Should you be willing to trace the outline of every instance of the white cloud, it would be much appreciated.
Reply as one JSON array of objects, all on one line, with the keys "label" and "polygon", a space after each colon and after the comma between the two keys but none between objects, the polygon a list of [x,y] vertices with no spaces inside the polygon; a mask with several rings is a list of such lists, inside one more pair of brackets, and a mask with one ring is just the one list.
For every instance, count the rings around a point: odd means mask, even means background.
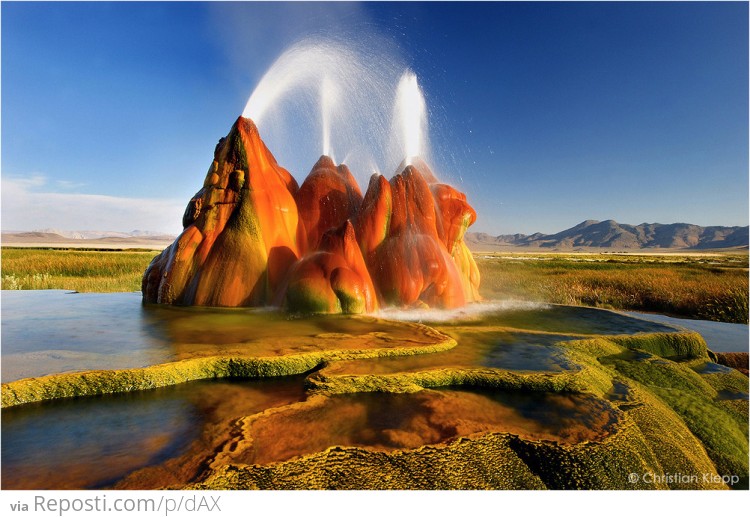
[{"label": "white cloud", "polygon": [[162,232],[170,234],[178,234],[181,230],[181,219],[187,200],[163,198],[134,198],[64,192],[52,192],[44,176],[36,174],[25,177],[2,177],[0,184],[2,204],[1,209],[2,218],[0,223],[3,230],[17,230],[26,231],[50,227],[67,231],[86,230],[128,232],[135,230]]},{"label": "white cloud", "polygon": [[86,185],[85,183],[78,183],[66,180],[56,180],[55,183],[60,189],[70,190],[82,187]]}]

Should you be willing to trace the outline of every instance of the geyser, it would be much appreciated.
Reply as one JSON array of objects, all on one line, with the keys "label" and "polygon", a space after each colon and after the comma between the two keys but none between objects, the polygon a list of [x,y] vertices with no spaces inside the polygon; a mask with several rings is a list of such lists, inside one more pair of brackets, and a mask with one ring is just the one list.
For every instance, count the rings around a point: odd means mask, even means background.
[{"label": "geyser", "polygon": [[[382,87],[383,67],[368,67],[364,56],[340,45],[304,43],[285,52],[261,82],[227,136],[219,141],[202,188],[189,202],[183,217],[184,230],[174,243],[153,260],[143,277],[142,289],[145,302],[190,305],[225,306],[280,306],[292,311],[312,313],[370,313],[382,306],[456,308],[478,299],[479,271],[462,237],[477,216],[461,191],[439,182],[424,160],[427,150],[427,109],[415,75],[408,70],[400,76],[397,89]],[[321,121],[323,154],[300,186],[286,169],[278,165],[248,114],[264,119],[284,95],[294,94],[313,100]],[[337,136],[353,128],[352,122],[371,121],[368,146],[377,147],[376,136],[388,141],[383,148],[393,149],[394,138],[402,161],[390,181],[378,173],[372,175],[364,196],[350,168],[331,159]],[[360,143],[340,147],[350,155],[367,155],[370,168],[375,161]],[[392,105],[390,129],[385,135],[381,116]],[[364,86],[380,85],[374,98]],[[373,115],[373,107],[379,106],[379,115]],[[381,94],[391,91],[388,101]]]},{"label": "geyser", "polygon": [[222,306],[260,306],[270,304],[289,269],[300,255],[297,243],[298,213],[294,197],[299,187],[289,172],[280,166],[260,138],[256,126],[248,119],[240,117],[232,127],[228,135],[218,143],[203,186],[188,204],[183,217],[184,231],[174,242],[152,261],[143,277],[142,290],[145,301],[172,304]]},{"label": "geyser", "polygon": [[[246,104],[242,116],[253,120],[276,157],[293,173],[300,184],[313,161],[322,154],[343,161],[351,170],[360,184],[365,186],[372,169],[393,172],[404,157],[402,131],[393,125],[393,107],[400,78],[407,67],[389,41],[378,38],[365,32],[345,41],[329,37],[306,38],[286,49],[262,77]],[[423,152],[421,157],[430,160]]]},{"label": "geyser", "polygon": [[398,142],[403,144],[403,155],[408,166],[414,158],[427,155],[423,146],[427,142],[425,137],[427,121],[426,103],[415,74],[409,70],[402,75],[398,84],[393,119]]},{"label": "geyser", "polygon": [[336,85],[326,76],[321,83],[321,110],[322,132],[322,138],[323,146],[322,153],[326,156],[331,155],[331,120],[331,113],[336,101]]}]

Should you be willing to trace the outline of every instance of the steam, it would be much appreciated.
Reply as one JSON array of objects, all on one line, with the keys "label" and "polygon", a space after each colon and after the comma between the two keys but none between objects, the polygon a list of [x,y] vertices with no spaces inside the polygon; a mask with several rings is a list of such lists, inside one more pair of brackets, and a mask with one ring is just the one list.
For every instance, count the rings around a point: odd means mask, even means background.
[{"label": "steam", "polygon": [[[301,180],[320,154],[346,156],[345,161],[361,186],[366,186],[372,170],[397,172],[399,163],[417,156],[428,160],[427,110],[425,100],[414,73],[407,69],[393,50],[379,40],[363,35],[357,43],[344,42],[328,38],[308,38],[288,48],[266,72],[251,95],[242,114],[255,122],[269,148],[273,149],[276,159]],[[310,137],[319,134],[321,139]]]},{"label": "steam", "polygon": [[423,155],[423,146],[427,139],[427,112],[424,96],[418,84],[417,76],[408,69],[401,77],[398,85],[394,109],[394,122],[397,133],[397,141],[402,142],[404,157],[407,165],[411,164],[413,159]]},{"label": "steam", "polygon": [[326,75],[321,84],[321,107],[322,129],[322,141],[323,143],[322,154],[331,156],[331,129],[330,124],[331,112],[335,105],[337,94],[336,85]]}]

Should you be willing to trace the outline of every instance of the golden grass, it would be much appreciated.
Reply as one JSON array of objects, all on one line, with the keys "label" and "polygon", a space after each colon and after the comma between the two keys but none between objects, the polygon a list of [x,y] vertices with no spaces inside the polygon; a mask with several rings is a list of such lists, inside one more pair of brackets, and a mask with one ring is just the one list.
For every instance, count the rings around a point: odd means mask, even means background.
[{"label": "golden grass", "polygon": [[141,278],[147,266],[158,252],[154,251],[85,251],[41,249],[3,248],[1,258],[2,290],[59,289],[73,290],[81,292],[118,292],[139,291],[141,287]]},{"label": "golden grass", "polygon": [[742,323],[748,323],[748,266],[747,255],[637,255],[618,255],[600,254],[584,255],[478,254],[476,258],[482,277],[480,293],[487,298],[514,298],[545,302],[654,312],[709,320]]},{"label": "golden grass", "polygon": [[[482,276],[481,294],[489,299],[510,298],[565,304],[648,311],[709,320],[748,323],[748,256],[739,254],[646,255],[497,253],[475,255]],[[140,290],[142,275],[157,251],[96,251],[2,248],[2,289],[65,289],[83,292],[123,292]]]}]

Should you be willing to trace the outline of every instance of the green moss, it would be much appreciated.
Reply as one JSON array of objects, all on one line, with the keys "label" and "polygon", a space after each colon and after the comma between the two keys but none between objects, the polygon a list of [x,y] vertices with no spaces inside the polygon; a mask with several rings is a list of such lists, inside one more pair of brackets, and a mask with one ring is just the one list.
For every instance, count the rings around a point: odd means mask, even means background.
[{"label": "green moss", "polygon": [[[705,381],[717,391],[727,391],[741,393],[748,393],[748,377],[734,369],[730,369],[726,372],[714,373],[701,375],[701,378]],[[699,373],[706,367],[715,366],[716,362],[703,359],[696,359],[688,362],[681,363]]]},{"label": "green moss", "polygon": [[682,417],[695,436],[702,442],[720,474],[733,475],[739,475],[746,488],[748,480],[748,425],[739,423],[723,409],[715,405],[712,400],[700,395],[685,393],[679,393],[663,388],[653,388],[654,392]]},{"label": "green moss", "polygon": [[[232,377],[241,378],[255,378],[294,375],[310,371],[330,361],[432,353],[450,349],[457,345],[454,340],[446,336],[432,344],[413,346],[412,342],[402,347],[353,349],[334,349],[308,353],[269,357],[218,357],[198,358],[140,368],[123,370],[107,370],[61,374],[18,380],[2,385],[2,407],[9,407],[27,403],[63,398],[135,391],[158,388],[201,379]],[[435,338],[442,338],[439,333],[432,331]]]},{"label": "green moss", "polygon": [[520,374],[510,371],[502,371],[450,368],[417,372],[399,373],[380,375],[329,375],[323,370],[309,377],[306,382],[309,388],[319,392],[334,393],[379,392],[407,393],[426,388],[436,388],[448,386],[465,386],[501,389],[524,389],[530,391],[576,391],[577,386],[573,377],[565,375],[529,374]]},{"label": "green moss", "polygon": [[700,334],[693,332],[676,332],[674,333],[659,333],[639,334],[631,336],[616,336],[607,338],[620,346],[631,349],[640,349],[665,358],[677,357],[684,358],[708,358],[708,350],[705,342]]},{"label": "green moss", "polygon": [[[610,356],[603,361],[611,365],[621,374],[640,383],[643,387],[655,395],[680,416],[692,433],[702,442],[720,474],[741,476],[743,484],[747,484],[748,472],[748,436],[747,413],[743,414],[731,405],[722,406],[715,401],[718,391],[705,379],[712,377],[698,374],[687,365],[659,359],[631,360],[616,356]],[[740,379],[730,379],[722,382],[712,381],[717,385],[736,385]]]},{"label": "green moss", "polygon": [[309,286],[304,280],[301,280],[290,284],[287,290],[286,297],[286,309],[292,312],[307,314],[337,313],[341,313],[342,309],[341,302],[336,298],[334,307],[331,307],[329,302],[323,294],[313,287]]},{"label": "green moss", "polygon": [[[616,381],[627,388],[627,396],[617,404],[637,426],[656,461],[659,468],[652,468],[650,472],[696,474],[699,479],[664,480],[665,487],[680,489],[703,488],[723,488],[723,486],[704,480],[703,475],[712,475],[717,470],[706,454],[704,446],[694,435],[681,417],[657,396],[630,380],[622,377],[616,377]],[[644,484],[643,474],[647,471],[635,471],[641,475],[640,483]]]},{"label": "green moss", "polygon": [[605,364],[609,364],[615,367],[618,372],[647,386],[653,386],[676,390],[681,392],[696,393],[701,392],[712,398],[717,395],[716,390],[700,375],[688,367],[671,361],[651,358],[640,360],[635,360],[624,354],[620,354],[599,359]]},{"label": "green moss", "polygon": [[364,297],[360,294],[354,291],[347,291],[343,289],[334,289],[334,292],[339,302],[342,312],[346,314],[362,314],[366,312],[366,309]]}]

